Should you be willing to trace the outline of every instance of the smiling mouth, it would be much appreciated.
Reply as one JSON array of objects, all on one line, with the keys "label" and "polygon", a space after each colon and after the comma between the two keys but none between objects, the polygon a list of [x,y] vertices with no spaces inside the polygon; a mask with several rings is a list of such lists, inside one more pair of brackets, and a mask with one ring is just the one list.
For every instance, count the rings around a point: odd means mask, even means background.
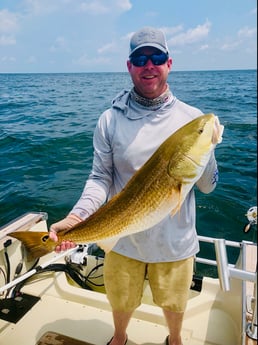
[{"label": "smiling mouth", "polygon": [[156,77],[153,75],[147,75],[142,77],[144,78],[142,79],[149,79],[147,80],[153,79]]}]

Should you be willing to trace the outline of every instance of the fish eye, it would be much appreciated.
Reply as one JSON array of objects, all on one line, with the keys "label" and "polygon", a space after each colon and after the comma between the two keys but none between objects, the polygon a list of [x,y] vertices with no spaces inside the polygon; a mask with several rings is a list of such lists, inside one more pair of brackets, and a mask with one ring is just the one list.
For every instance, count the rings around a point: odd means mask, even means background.
[{"label": "fish eye", "polygon": [[48,240],[49,236],[47,235],[46,235],[42,237],[42,241],[45,242]]},{"label": "fish eye", "polygon": [[202,128],[200,129],[199,129],[198,133],[201,134],[203,133],[204,129]]}]

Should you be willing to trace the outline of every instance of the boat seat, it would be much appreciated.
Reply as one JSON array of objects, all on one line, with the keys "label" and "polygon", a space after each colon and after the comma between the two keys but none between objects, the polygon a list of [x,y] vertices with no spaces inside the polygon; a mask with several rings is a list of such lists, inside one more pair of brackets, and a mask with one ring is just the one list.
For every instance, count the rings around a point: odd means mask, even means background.
[{"label": "boat seat", "polygon": [[45,333],[41,336],[41,337],[36,344],[37,345],[96,345],[91,343],[86,342],[58,333],[50,331],[49,331]]}]

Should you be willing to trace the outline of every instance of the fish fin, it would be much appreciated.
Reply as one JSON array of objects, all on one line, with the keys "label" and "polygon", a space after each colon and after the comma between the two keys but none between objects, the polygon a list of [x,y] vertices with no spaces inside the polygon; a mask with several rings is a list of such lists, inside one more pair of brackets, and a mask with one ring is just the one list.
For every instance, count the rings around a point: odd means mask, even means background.
[{"label": "fish fin", "polygon": [[118,242],[119,238],[117,237],[113,237],[111,238],[105,239],[97,242],[97,245],[102,249],[106,252],[104,253],[109,253],[116,244]]},{"label": "fish fin", "polygon": [[176,198],[178,202],[177,203],[176,207],[173,207],[172,212],[171,210],[170,214],[172,218],[179,210],[179,213],[181,208],[182,202],[182,194],[181,192],[182,188],[182,184],[179,184],[176,189],[175,187],[173,190],[173,198]]},{"label": "fish fin", "polygon": [[49,236],[48,232],[44,232],[24,231],[18,231],[10,233],[7,235],[17,239],[22,242],[27,252],[27,258],[29,261],[40,257],[53,251],[56,245],[54,241],[49,238]]}]

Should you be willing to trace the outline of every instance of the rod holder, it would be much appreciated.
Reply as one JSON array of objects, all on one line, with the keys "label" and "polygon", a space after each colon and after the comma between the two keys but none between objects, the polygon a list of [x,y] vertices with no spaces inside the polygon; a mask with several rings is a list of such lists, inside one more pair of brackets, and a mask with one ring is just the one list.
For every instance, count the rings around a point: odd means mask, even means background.
[{"label": "rod holder", "polygon": [[218,273],[220,284],[221,289],[224,291],[229,291],[230,289],[230,274],[229,270],[227,254],[226,249],[226,244],[224,239],[216,239],[214,243],[217,263]]},{"label": "rod holder", "polygon": [[256,340],[258,339],[257,330],[257,285],[255,281],[254,288],[254,295],[253,312],[252,321],[248,323],[247,322],[246,332],[247,336],[252,339]]}]

